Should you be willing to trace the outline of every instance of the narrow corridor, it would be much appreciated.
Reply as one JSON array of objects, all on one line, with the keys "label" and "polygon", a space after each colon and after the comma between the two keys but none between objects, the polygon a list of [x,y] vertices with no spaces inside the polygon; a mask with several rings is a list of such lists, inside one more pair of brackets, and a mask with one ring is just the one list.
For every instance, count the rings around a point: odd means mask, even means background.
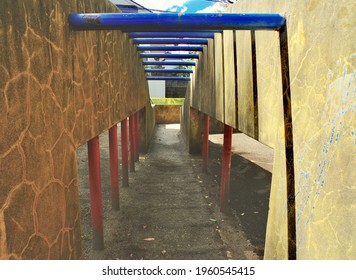
[{"label": "narrow corridor", "polygon": [[113,211],[110,206],[110,187],[108,157],[108,141],[106,132],[100,136],[101,154],[101,164],[104,222],[104,231],[105,249],[101,251],[95,251],[91,249],[91,236],[90,205],[88,183],[86,153],[86,146],[82,146],[78,151],[78,155],[81,205],[83,246],[84,258],[89,259],[238,259],[257,259],[263,256],[255,254],[260,252],[262,248],[255,248],[246,237],[240,219],[231,213],[221,214],[217,205],[218,199],[219,182],[213,174],[202,174],[201,169],[201,157],[189,155],[185,150],[180,136],[179,125],[157,125],[155,133],[148,154],[140,156],[140,160],[136,165],[136,172],[129,174],[129,188],[120,188],[120,211]]}]

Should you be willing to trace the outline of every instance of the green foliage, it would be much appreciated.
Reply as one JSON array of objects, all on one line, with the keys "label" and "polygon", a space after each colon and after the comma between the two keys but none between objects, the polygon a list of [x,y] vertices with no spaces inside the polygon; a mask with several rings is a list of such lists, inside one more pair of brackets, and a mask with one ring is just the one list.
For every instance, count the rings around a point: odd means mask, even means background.
[{"label": "green foliage", "polygon": [[183,105],[184,99],[185,98],[157,98],[153,97],[152,99],[151,97],[151,102],[156,105]]},{"label": "green foliage", "polygon": [[[177,69],[190,69],[191,71],[192,67],[193,66],[187,66],[181,65],[174,68]],[[188,77],[190,77],[190,74],[188,73],[179,73],[181,74],[177,74],[177,76]],[[194,61],[191,59],[183,59],[183,61]]]},{"label": "green foliage", "polygon": [[[175,75],[175,76],[186,77],[190,77],[190,74],[188,73],[178,73],[176,74]],[[191,66],[187,66],[181,65],[180,66],[173,68],[176,69],[191,69]]]}]

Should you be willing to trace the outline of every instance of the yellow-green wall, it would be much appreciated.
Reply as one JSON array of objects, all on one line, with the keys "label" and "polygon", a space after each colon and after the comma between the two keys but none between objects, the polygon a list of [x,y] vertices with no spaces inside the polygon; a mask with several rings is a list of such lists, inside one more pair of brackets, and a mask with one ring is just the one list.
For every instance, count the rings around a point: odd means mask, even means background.
[{"label": "yellow-green wall", "polygon": [[[330,1],[314,0],[310,1],[290,0],[281,1],[273,0],[240,0],[232,7],[231,12],[261,13],[281,13],[287,18],[292,102],[293,106],[293,126],[295,154],[297,237],[297,259],[356,259],[356,149],[356,90],[355,86],[356,46],[356,3],[352,0]],[[265,259],[287,259],[286,189],[285,183],[284,140],[278,32],[256,31],[256,37],[259,110],[259,140],[275,149],[275,154],[265,250]],[[238,62],[239,114],[238,119],[239,129],[248,134],[253,134],[253,119],[251,109],[252,84],[248,77],[251,71],[249,34],[244,31],[237,31]]]}]

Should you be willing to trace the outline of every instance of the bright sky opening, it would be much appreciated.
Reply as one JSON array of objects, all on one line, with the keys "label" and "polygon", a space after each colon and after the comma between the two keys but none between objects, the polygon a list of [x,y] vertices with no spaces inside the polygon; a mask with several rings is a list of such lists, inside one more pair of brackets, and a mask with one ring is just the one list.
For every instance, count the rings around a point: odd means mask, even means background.
[{"label": "bright sky opening", "polygon": [[[156,0],[136,0],[132,3],[137,3],[151,10],[156,11],[164,11],[180,13],[213,13],[220,12],[224,11],[228,3],[222,3],[228,1],[223,1],[217,2],[219,1],[199,0],[160,0],[162,1]],[[116,4],[121,4],[125,2],[130,2],[123,0],[112,0],[110,1]]]}]

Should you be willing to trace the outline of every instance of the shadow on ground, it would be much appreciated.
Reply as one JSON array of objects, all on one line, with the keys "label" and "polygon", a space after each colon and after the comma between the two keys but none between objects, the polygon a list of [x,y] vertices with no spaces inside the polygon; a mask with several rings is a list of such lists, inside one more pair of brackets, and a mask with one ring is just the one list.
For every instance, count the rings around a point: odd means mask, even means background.
[{"label": "shadow on ground", "polygon": [[[247,158],[251,157],[257,161],[262,161],[258,153],[258,147],[247,138],[238,139],[239,149],[243,143],[243,150],[233,153],[230,201],[231,210],[224,214],[219,211],[218,199],[220,182],[222,145],[210,141],[209,150],[209,173],[201,173],[201,157],[189,155],[185,150],[178,128],[173,129],[168,126],[158,125],[148,154],[140,156],[140,161],[136,165],[136,173],[130,173],[130,187],[120,189],[121,211],[112,210],[110,204],[110,177],[107,132],[100,135],[104,233],[105,250],[101,251],[92,250],[92,241],[89,186],[87,162],[87,150],[85,145],[78,149],[78,161],[83,253],[83,258],[88,259],[257,259],[262,259],[267,219],[271,174]],[[243,151],[250,153],[245,156]],[[120,128],[118,134],[120,140]]]},{"label": "shadow on ground", "polygon": [[[230,188],[230,196],[229,194],[231,212],[238,217],[246,237],[256,249],[259,256],[263,256],[266,232],[269,204],[269,200],[272,174],[268,171],[256,164],[246,159],[238,154],[232,153]],[[209,142],[209,172],[215,176],[217,182],[220,183],[221,177],[221,165],[222,145]]]}]

